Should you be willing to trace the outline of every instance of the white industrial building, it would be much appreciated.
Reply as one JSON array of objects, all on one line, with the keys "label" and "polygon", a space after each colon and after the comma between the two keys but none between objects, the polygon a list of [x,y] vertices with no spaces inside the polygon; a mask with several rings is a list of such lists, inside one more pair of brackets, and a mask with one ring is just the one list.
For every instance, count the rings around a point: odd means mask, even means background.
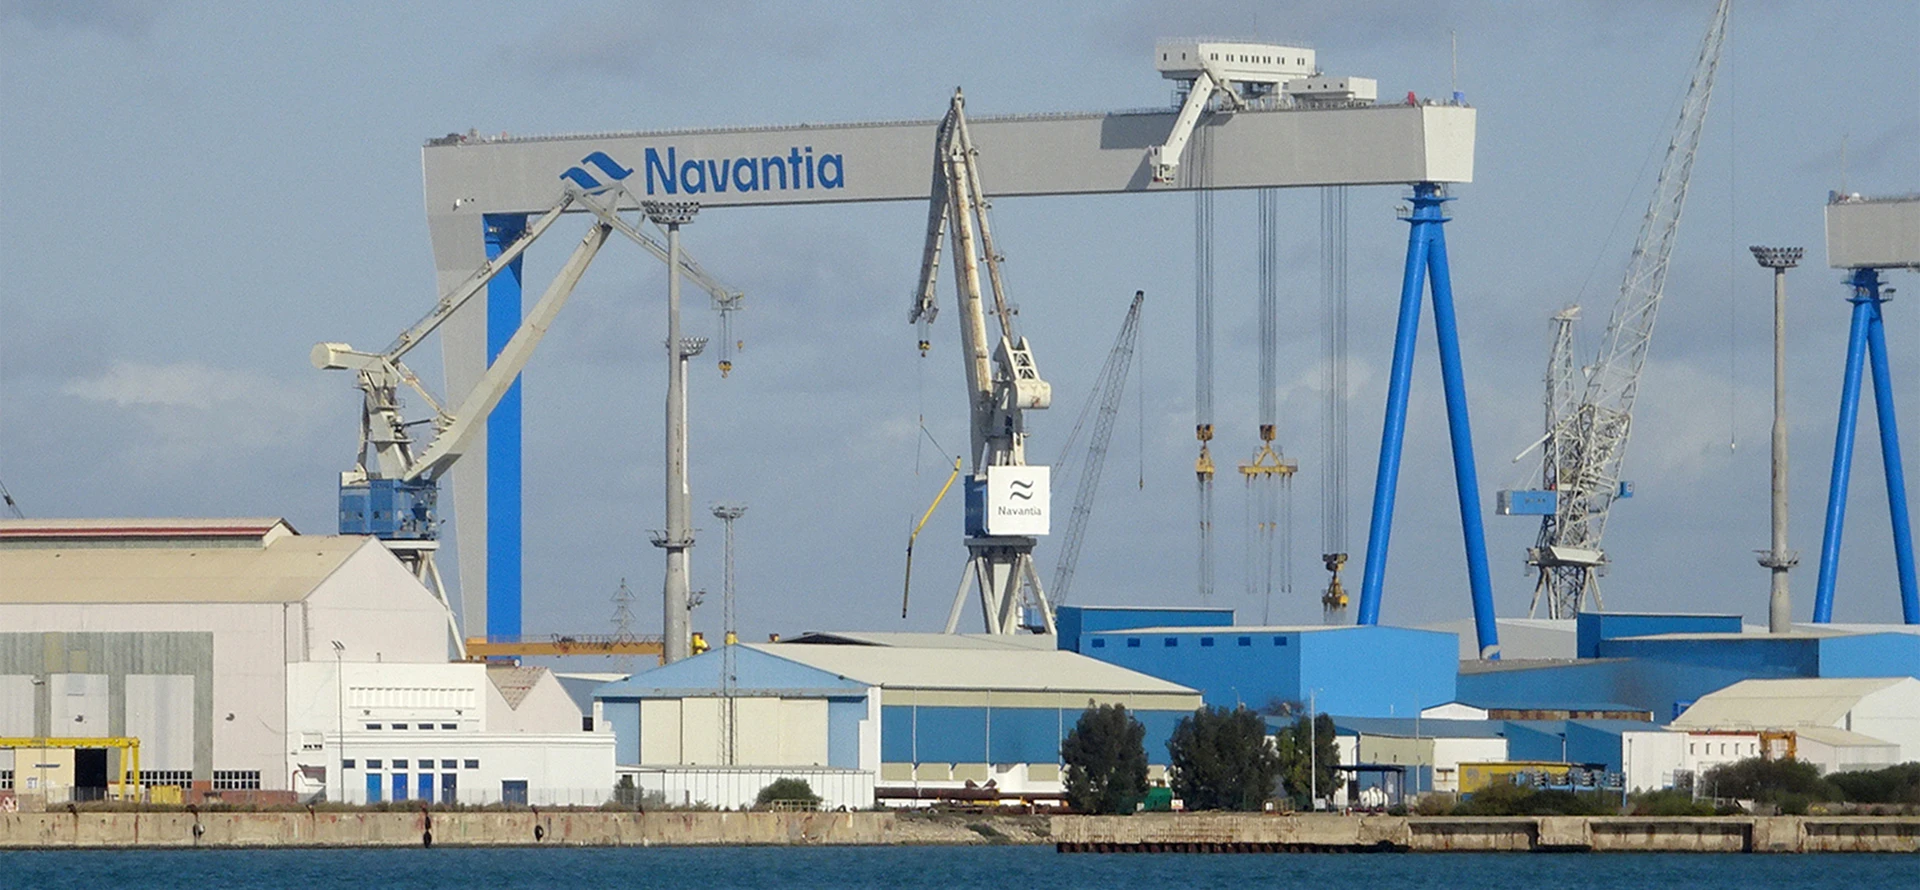
[{"label": "white industrial building", "polygon": [[[1461,763],[1508,761],[1509,748],[1503,721],[1487,721],[1485,711],[1454,703],[1424,710],[1420,718],[1359,718],[1337,717],[1335,741],[1340,764],[1347,766],[1405,766],[1407,781],[1404,793],[1459,792]],[[1344,788],[1328,793],[1335,806],[1345,805]]]},{"label": "white industrial building", "polygon": [[780,777],[804,778],[830,807],[864,807],[952,798],[1044,802],[1061,796],[1060,742],[1089,705],[1123,703],[1145,727],[1151,770],[1164,774],[1167,737],[1175,723],[1201,705],[1198,691],[1054,647],[1050,637],[848,633],[811,635],[788,643],[737,644],[603,686],[595,692],[596,708],[618,738],[618,769],[643,791],[677,804],[750,805],[761,788]]},{"label": "white industrial building", "polygon": [[1699,698],[1668,727],[1689,736],[1689,762],[1699,769],[1752,756],[1792,756],[1828,771],[1870,769],[1920,759],[1920,679],[1902,678],[1826,678],[1745,680]]},{"label": "white industrial building", "polygon": [[[379,542],[368,537],[300,535],[278,519],[164,520],[0,520],[0,737],[139,738],[143,784],[178,786],[197,796],[370,800],[416,799],[598,804],[612,795],[613,737],[591,730],[580,708],[550,673],[449,662],[447,612],[440,602]],[[0,750],[0,793],[100,787],[118,754],[104,748],[57,775],[33,775]]]}]

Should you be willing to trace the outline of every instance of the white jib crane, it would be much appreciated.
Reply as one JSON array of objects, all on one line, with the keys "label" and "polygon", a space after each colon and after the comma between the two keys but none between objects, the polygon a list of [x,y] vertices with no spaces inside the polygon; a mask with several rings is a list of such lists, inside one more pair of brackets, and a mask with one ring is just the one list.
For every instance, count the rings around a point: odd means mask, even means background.
[{"label": "white jib crane", "polygon": [[[1591,600],[1598,607],[1597,573],[1608,563],[1600,542],[1612,502],[1631,495],[1631,487],[1620,480],[1633,409],[1664,287],[1664,282],[1709,104],[1725,37],[1731,0],[1719,0],[1700,50],[1687,91],[1597,359],[1587,377],[1583,396],[1552,424],[1539,443],[1555,451],[1542,463],[1553,475],[1542,480],[1547,492],[1502,493],[1501,513],[1544,516],[1537,544],[1528,551],[1528,563],[1539,570],[1535,603],[1546,602],[1548,618],[1571,618]],[[1563,377],[1571,363],[1557,357],[1553,362]],[[1550,404],[1557,387],[1550,367]],[[1564,328],[1557,317],[1556,340]]]},{"label": "white jib crane", "polygon": [[[1012,304],[1007,299],[987,217],[988,205],[979,178],[974,147],[965,120],[963,94],[957,89],[937,133],[928,227],[920,282],[908,320],[920,324],[922,351],[928,347],[927,327],[938,313],[935,289],[942,240],[951,239],[970,415],[972,471],[967,483],[967,545],[970,556],[945,627],[947,633],[956,632],[969,588],[978,589],[987,633],[1010,634],[1022,628],[1053,634],[1054,617],[1031,556],[1038,535],[1047,534],[1050,503],[1048,467],[1027,464],[1024,412],[1049,408],[1052,386],[1039,376],[1028,341],[1017,333]],[[983,258],[999,334],[996,343],[988,333],[980,266]]]},{"label": "white jib crane", "polygon": [[[432,311],[401,334],[383,352],[360,352],[346,343],[328,342],[315,345],[310,358],[316,369],[355,371],[363,397],[359,443],[353,469],[341,473],[341,533],[371,534],[384,541],[445,607],[453,649],[464,659],[465,646],[433,554],[438,549],[437,482],[468,449],[476,433],[522,371],[589,264],[612,233],[618,232],[663,260],[669,256],[666,247],[622,218],[616,209],[627,193],[617,185],[588,192],[571,186],[508,247],[477,269],[466,281],[440,297]],[[569,209],[589,211],[597,219],[522,323],[469,392],[450,410],[429,392],[402,359],[517,259]],[[724,287],[682,252],[681,271],[720,301],[739,302],[740,293]],[[435,413],[430,420],[409,421],[402,415],[398,390],[404,383]],[[430,423],[432,432],[419,451],[409,428]]]}]

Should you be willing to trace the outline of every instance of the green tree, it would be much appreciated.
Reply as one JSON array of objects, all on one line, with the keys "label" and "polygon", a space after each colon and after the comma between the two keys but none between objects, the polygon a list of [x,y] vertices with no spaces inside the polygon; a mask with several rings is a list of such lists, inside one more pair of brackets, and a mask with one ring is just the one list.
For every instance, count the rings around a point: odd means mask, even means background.
[{"label": "green tree", "polygon": [[1330,716],[1322,714],[1314,718],[1311,729],[1307,717],[1301,716],[1291,725],[1283,728],[1275,734],[1274,741],[1279,759],[1280,775],[1297,806],[1308,808],[1311,804],[1309,799],[1316,787],[1322,797],[1330,797],[1338,781],[1338,750],[1335,740],[1335,724]]},{"label": "green tree", "polygon": [[1877,770],[1865,771],[1837,772],[1826,776],[1829,783],[1839,790],[1847,801],[1859,803],[1884,804],[1920,804],[1920,762],[1911,762]]},{"label": "green tree", "polygon": [[1688,791],[1669,789],[1660,789],[1636,793],[1631,796],[1630,803],[1633,814],[1649,816],[1711,816],[1717,812],[1711,801],[1695,800]]},{"label": "green tree", "polygon": [[804,779],[785,777],[775,780],[759,792],[756,799],[756,806],[764,808],[774,806],[789,808],[797,806],[808,808],[817,807],[821,800],[812,790],[809,783]]},{"label": "green tree", "polygon": [[1528,786],[1507,782],[1496,782],[1472,794],[1453,809],[1454,814],[1482,816],[1507,815],[1602,815],[1619,814],[1618,796],[1609,792],[1576,792],[1561,790],[1537,790]]},{"label": "green tree", "polygon": [[1171,762],[1171,784],[1176,795],[1182,798],[1187,808],[1199,810],[1214,809],[1258,811],[1272,794],[1280,772],[1280,756],[1267,734],[1263,717],[1243,707],[1234,709],[1204,706],[1179,722],[1167,744]]},{"label": "green tree", "polygon": [[1772,760],[1756,757],[1717,766],[1707,771],[1702,783],[1707,791],[1716,798],[1736,798],[1804,807],[1806,802],[1835,800],[1839,796],[1835,788],[1822,778],[1814,765],[1791,758]]},{"label": "green tree", "polygon": [[1144,744],[1145,728],[1122,704],[1093,706],[1084,711],[1061,745],[1061,755],[1065,768],[1065,790],[1070,806],[1080,813],[1131,814],[1146,794],[1148,765]]}]

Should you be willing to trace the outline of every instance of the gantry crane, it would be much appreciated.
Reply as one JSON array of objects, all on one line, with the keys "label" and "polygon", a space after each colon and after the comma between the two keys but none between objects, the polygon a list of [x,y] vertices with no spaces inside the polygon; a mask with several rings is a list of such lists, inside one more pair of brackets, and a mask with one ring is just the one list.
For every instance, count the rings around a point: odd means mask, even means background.
[{"label": "gantry crane", "polygon": [[[453,648],[464,658],[471,643],[491,655],[508,654],[482,640],[466,640],[460,632],[433,556],[439,545],[438,481],[466,451],[487,418],[512,385],[596,254],[615,231],[664,260],[670,255],[666,247],[625,220],[616,210],[627,194],[618,184],[589,191],[572,185],[511,244],[438,300],[434,308],[380,352],[359,352],[346,343],[328,342],[314,346],[310,359],[317,369],[354,371],[363,395],[359,442],[353,468],[340,474],[340,532],[378,537],[415,573],[446,609]],[[597,218],[545,292],[470,391],[451,409],[429,392],[402,359],[515,261],[569,209],[585,210]],[[714,295],[716,301],[740,299],[738,293],[722,286],[683,253],[680,270]],[[409,421],[402,415],[399,391],[405,384],[432,409],[433,418]],[[411,428],[429,424],[432,432],[418,444]]]},{"label": "gantry crane", "polygon": [[[1548,618],[1572,618],[1590,602],[1599,608],[1598,574],[1608,562],[1600,541],[1613,502],[1632,495],[1631,484],[1620,479],[1632,412],[1651,337],[1724,42],[1731,0],[1719,0],[1699,53],[1649,206],[1628,264],[1620,295],[1580,399],[1561,414],[1554,403],[1557,395],[1571,388],[1571,360],[1556,354],[1548,377],[1550,426],[1540,443],[1551,452],[1543,458],[1544,490],[1501,493],[1501,513],[1543,516],[1537,545],[1528,551],[1528,564],[1539,570],[1534,603],[1545,602]],[[1556,316],[1556,353],[1564,348],[1563,330],[1570,320]]]},{"label": "gantry crane", "polygon": [[1051,587],[1051,601],[1056,604],[1064,602],[1070,590],[1103,469],[1126,380],[1135,350],[1144,291],[1137,291],[1124,318],[1120,331],[1097,377],[1090,397],[1076,421],[1065,448],[1071,450],[1091,408],[1094,424],[1090,437],[1086,462],[1078,482]]},{"label": "gantry crane", "polygon": [[[1025,411],[1049,408],[1052,387],[1039,375],[1028,341],[1017,332],[1013,307],[1006,295],[987,217],[988,205],[977,170],[977,153],[968,130],[962,92],[957,90],[937,131],[928,223],[922,269],[908,320],[919,325],[922,353],[930,346],[927,328],[938,312],[935,290],[942,241],[950,239],[961,319],[959,323],[970,413],[972,472],[966,483],[968,568],[963,574],[945,629],[956,632],[969,588],[978,589],[987,633],[1010,635],[1023,627],[1052,634],[1055,620],[1031,557],[1037,536],[1048,533],[1049,468],[1026,463]],[[980,270],[983,259],[999,334],[997,343],[989,339]]]}]

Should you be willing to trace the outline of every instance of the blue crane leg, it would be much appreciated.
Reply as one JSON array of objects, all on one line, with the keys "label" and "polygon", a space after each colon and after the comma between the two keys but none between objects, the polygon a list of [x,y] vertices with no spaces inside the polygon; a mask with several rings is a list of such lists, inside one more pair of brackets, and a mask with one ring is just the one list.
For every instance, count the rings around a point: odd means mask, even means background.
[{"label": "blue crane leg", "polygon": [[1859,405],[1859,393],[1863,370],[1872,301],[1855,295],[1838,419],[1813,616],[1813,623],[1829,623],[1831,619],[1840,547],[1844,523]]},{"label": "blue crane leg", "polygon": [[1431,225],[1431,242],[1428,249],[1429,279],[1431,283],[1436,337],[1438,343],[1459,506],[1479,654],[1484,659],[1499,659],[1498,629],[1488,570],[1484,529],[1465,383],[1444,233],[1445,216]]},{"label": "blue crane leg", "polygon": [[[517,637],[521,630],[522,548],[522,404],[520,383],[517,378],[487,419],[487,503],[486,616],[484,632],[488,637]],[[521,260],[517,259],[487,284],[487,356],[490,365],[521,325],[523,307]],[[527,219],[523,214],[490,214],[484,217],[485,244],[488,260],[496,257],[524,233]]]},{"label": "blue crane leg", "polygon": [[1917,590],[1909,510],[1890,373],[1876,269],[1856,269],[1856,282],[1860,282],[1863,274],[1873,279],[1864,285],[1873,294],[1872,313],[1868,331],[1868,343],[1877,414],[1904,623],[1911,625],[1920,623],[1920,594]]},{"label": "blue crane leg", "polygon": [[1357,623],[1361,625],[1377,625],[1402,449],[1429,240],[1426,210],[1438,218],[1437,188],[1431,184],[1417,185],[1408,243],[1373,502]]}]

